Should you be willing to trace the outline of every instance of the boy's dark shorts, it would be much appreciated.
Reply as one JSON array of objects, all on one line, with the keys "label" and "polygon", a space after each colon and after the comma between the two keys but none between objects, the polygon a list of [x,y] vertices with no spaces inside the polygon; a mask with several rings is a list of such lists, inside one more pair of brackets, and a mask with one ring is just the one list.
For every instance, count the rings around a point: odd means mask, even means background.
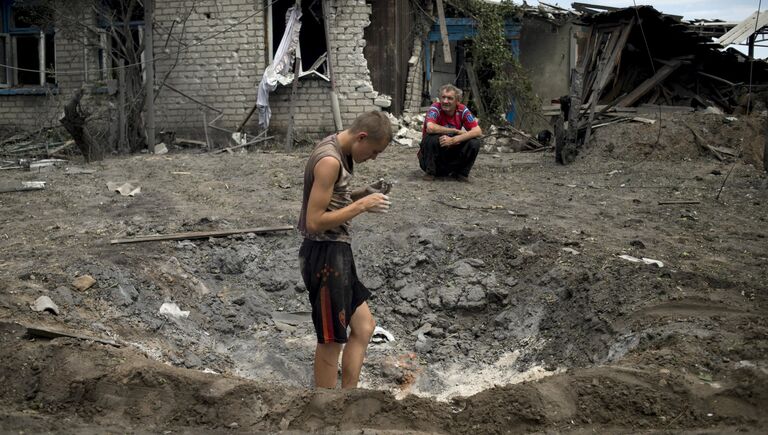
[{"label": "boy's dark shorts", "polygon": [[356,309],[370,297],[371,293],[358,279],[350,245],[344,242],[326,241],[314,241],[305,238],[299,252],[299,258],[302,277],[307,288],[312,309],[312,317],[319,343],[347,343],[347,325]]}]

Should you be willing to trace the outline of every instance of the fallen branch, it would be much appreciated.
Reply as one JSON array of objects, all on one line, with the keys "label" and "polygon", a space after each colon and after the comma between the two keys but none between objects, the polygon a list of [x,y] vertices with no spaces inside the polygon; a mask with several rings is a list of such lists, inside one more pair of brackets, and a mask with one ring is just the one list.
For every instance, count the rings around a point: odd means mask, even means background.
[{"label": "fallen branch", "polygon": [[215,237],[224,237],[232,235],[249,233],[260,234],[282,231],[292,230],[294,227],[290,225],[283,225],[272,227],[262,227],[242,229],[232,230],[210,231],[196,232],[179,233],[164,235],[160,235],[142,236],[134,238],[124,239],[115,239],[110,241],[111,244],[122,244],[146,242],[157,241],[201,239]]}]

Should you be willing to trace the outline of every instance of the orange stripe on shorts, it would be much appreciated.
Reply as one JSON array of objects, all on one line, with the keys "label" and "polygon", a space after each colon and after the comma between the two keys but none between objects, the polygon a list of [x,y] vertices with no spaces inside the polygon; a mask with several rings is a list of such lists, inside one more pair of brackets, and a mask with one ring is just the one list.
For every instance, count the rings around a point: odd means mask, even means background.
[{"label": "orange stripe on shorts", "polygon": [[321,309],[321,313],[323,329],[323,338],[324,343],[328,343],[334,341],[333,315],[332,317],[330,292],[328,287],[324,285],[320,288]]}]

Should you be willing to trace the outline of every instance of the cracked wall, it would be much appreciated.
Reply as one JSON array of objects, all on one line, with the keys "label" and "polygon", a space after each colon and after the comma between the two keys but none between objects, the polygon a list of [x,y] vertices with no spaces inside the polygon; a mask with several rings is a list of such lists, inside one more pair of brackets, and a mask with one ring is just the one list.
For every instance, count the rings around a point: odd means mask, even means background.
[{"label": "cracked wall", "polygon": [[[255,104],[257,88],[267,63],[266,0],[218,0],[214,2],[194,0],[157,0],[155,12],[155,38],[156,84],[165,82],[198,102],[163,87],[156,89],[156,128],[158,133],[164,130],[196,138],[203,137],[203,110],[209,123],[218,114],[198,103],[218,109],[223,115],[216,125],[232,130],[236,129]],[[335,73],[343,126],[348,126],[360,112],[380,109],[374,104],[379,94],[373,89],[363,50],[366,43],[362,32],[370,22],[371,7],[363,0],[334,0],[330,13],[329,36],[333,50],[329,54]],[[96,69],[93,44],[82,35],[56,33],[58,95],[10,96],[0,95],[0,127],[31,129],[41,127],[42,117],[48,125],[58,125],[57,115],[64,101],[84,83],[93,81],[82,72]],[[298,134],[305,134],[316,138],[335,131],[330,105],[330,83],[318,78],[300,78],[295,99],[295,127]],[[273,114],[270,131],[283,132],[288,125],[291,85],[279,87],[269,98]],[[246,126],[246,131],[254,132],[258,129],[255,115]],[[83,22],[94,22],[93,17],[83,16]],[[275,35],[274,43],[278,45],[281,35]]]}]

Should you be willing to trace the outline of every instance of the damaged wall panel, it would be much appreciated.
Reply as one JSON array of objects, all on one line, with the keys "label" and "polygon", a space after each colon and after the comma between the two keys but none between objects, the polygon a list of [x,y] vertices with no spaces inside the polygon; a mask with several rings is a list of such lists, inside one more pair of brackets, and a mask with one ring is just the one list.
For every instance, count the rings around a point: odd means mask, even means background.
[{"label": "damaged wall panel", "polygon": [[568,23],[560,25],[532,18],[525,18],[522,22],[520,45],[520,61],[522,65],[528,72],[534,91],[545,103],[560,96],[568,94],[570,71],[573,66],[572,61],[575,57],[576,45],[574,39],[574,32],[582,31],[583,27]]},{"label": "damaged wall panel", "polygon": [[364,34],[367,44],[364,50],[364,54],[371,74],[371,81],[374,88],[379,92],[392,97],[391,112],[398,116],[403,112],[408,72],[408,61],[412,52],[414,24],[412,18],[411,4],[409,0],[372,1],[371,24],[365,29]]}]

